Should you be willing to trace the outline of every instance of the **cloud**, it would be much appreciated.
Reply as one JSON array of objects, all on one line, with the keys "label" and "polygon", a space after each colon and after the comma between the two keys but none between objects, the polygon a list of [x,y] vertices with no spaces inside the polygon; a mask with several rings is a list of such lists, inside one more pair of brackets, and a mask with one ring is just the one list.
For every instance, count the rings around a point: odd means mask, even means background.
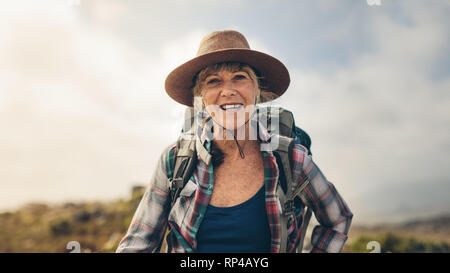
[{"label": "cloud", "polygon": [[44,2],[34,11],[30,10],[20,15],[20,6],[6,6],[10,13],[4,14],[3,20],[7,21],[6,33],[0,46],[1,63],[0,94],[0,123],[2,127],[0,138],[1,162],[3,167],[0,171],[1,202],[0,207],[10,207],[32,200],[60,201],[77,199],[114,198],[127,194],[131,183],[147,184],[155,164],[162,150],[154,147],[163,147],[176,139],[175,135],[168,137],[168,132],[172,129],[173,115],[166,115],[170,99],[164,93],[163,82],[167,60],[155,58],[135,50],[118,37],[100,27],[85,27],[77,16],[69,16],[74,10],[66,5],[58,5],[53,2]]},{"label": "cloud", "polygon": [[196,2],[112,1],[82,1],[80,7],[69,7],[65,1],[9,1],[0,11],[0,118],[3,130],[0,136],[0,162],[5,167],[0,170],[0,208],[14,206],[33,199],[52,201],[79,198],[113,198],[126,194],[133,183],[147,183],[162,149],[177,138],[184,108],[170,99],[164,91],[164,79],[172,69],[195,56],[199,42],[205,34],[218,29],[238,29],[246,35],[252,48],[275,56],[286,64],[291,74],[291,85],[286,95],[275,102],[293,111],[298,125],[311,134],[313,157],[323,172],[337,187],[356,214],[355,221],[381,219],[383,214],[402,215],[401,207],[414,211],[420,206],[443,209],[448,203],[443,193],[431,197],[433,190],[424,191],[423,185],[441,192],[446,189],[450,175],[447,166],[449,150],[450,84],[447,54],[450,38],[447,32],[449,4],[445,1],[382,1],[380,8],[352,1],[285,1],[264,1],[256,7],[249,2],[200,1]]},{"label": "cloud", "polygon": [[[450,145],[450,96],[446,90],[450,90],[450,81],[448,77],[440,81],[435,81],[430,72],[448,37],[445,25],[442,21],[431,19],[431,10],[422,11],[415,5],[404,4],[401,8],[414,24],[405,24],[381,12],[366,19],[372,21],[371,36],[375,50],[362,55],[352,61],[351,65],[340,67],[330,74],[294,69],[291,89],[283,100],[294,112],[298,121],[312,136],[312,151],[320,166],[330,180],[334,181],[358,216],[354,220],[367,221],[375,219],[380,220],[380,215],[402,216],[402,212],[396,209],[404,205],[414,210],[426,206],[429,212],[432,207],[441,211],[448,206],[448,195],[431,195],[432,191],[419,191],[420,184],[425,184],[430,188],[438,190],[449,184],[450,171],[445,166],[449,159],[448,153]],[[429,198],[437,198],[433,204],[428,202]],[[405,196],[416,196],[409,199]]]}]

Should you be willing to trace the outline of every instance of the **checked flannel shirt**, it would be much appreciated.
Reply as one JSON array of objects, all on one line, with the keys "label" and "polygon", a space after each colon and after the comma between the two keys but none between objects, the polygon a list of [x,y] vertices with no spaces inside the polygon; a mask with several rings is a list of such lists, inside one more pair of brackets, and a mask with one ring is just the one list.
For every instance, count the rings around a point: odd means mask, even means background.
[{"label": "checked flannel shirt", "polygon": [[[206,164],[202,157],[198,156],[197,166],[192,176],[183,189],[173,208],[169,209],[168,198],[168,180],[173,174],[177,145],[173,144],[166,149],[161,156],[152,179],[137,209],[126,234],[120,242],[116,252],[159,252],[168,224],[172,230],[167,238],[168,252],[196,252],[196,236],[212,194],[214,183],[213,168],[212,163]],[[296,143],[292,153],[292,175],[294,182],[300,184],[304,174],[310,175],[310,182],[294,201],[296,210],[287,223],[288,235],[287,252],[295,252],[300,239],[303,216],[302,212],[305,205],[311,208],[320,225],[314,227],[311,239],[312,246],[320,250],[328,252],[340,252],[347,238],[353,214],[332,183],[328,181],[308,154],[306,148]],[[278,167],[275,156],[269,151],[261,151],[263,156],[266,208],[271,234],[271,247],[270,252],[280,252],[281,234],[280,218],[281,206],[276,192],[278,183]],[[209,151],[211,140],[206,132],[212,129],[205,124],[202,134],[197,139]],[[259,126],[258,135],[261,145],[266,144],[270,137],[264,126]]]}]

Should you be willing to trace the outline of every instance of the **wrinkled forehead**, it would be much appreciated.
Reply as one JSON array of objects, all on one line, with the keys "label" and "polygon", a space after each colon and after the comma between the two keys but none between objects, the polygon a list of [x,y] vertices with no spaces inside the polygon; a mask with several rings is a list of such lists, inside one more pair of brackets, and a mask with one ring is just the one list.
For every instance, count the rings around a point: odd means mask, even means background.
[{"label": "wrinkled forehead", "polygon": [[208,76],[215,75],[224,71],[227,71],[232,73],[241,71],[246,73],[249,74],[247,70],[251,69],[248,65],[241,63],[219,63],[217,64],[211,65],[203,69],[199,74],[200,80],[205,80]]},{"label": "wrinkled forehead", "polygon": [[246,74],[249,76],[248,72],[247,72],[243,70],[230,71],[223,69],[224,70],[216,71],[218,72],[212,71],[210,72],[205,74],[203,78],[205,80],[206,80],[210,77],[219,76],[219,77],[224,76],[228,74],[230,75],[239,74],[245,73]]}]

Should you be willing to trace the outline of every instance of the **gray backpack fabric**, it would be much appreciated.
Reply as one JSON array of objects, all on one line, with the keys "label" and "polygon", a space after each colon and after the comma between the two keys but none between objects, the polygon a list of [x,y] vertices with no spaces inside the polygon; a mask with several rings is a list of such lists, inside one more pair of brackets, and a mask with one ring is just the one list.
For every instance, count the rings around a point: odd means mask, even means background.
[{"label": "gray backpack fabric", "polygon": [[[291,170],[291,153],[294,144],[300,144],[307,148],[309,155],[310,153],[311,139],[307,133],[295,125],[293,114],[289,111],[282,108],[267,107],[257,109],[258,120],[267,121],[267,130],[272,133],[276,125],[278,141],[277,149],[273,150],[278,166],[283,166],[279,168],[279,185],[277,189],[277,194],[282,205],[281,226],[281,247],[280,252],[286,252],[287,242],[287,223],[295,208],[294,203],[294,198],[299,195],[309,182],[309,177],[304,178],[302,183],[295,189],[291,188],[292,183]],[[169,193],[170,207],[173,207],[181,191],[192,175],[195,167],[198,153],[208,164],[212,157],[200,143],[196,139],[196,135],[194,123],[194,109],[190,107],[186,109],[185,118],[185,124],[180,137],[177,142],[177,151],[174,168],[173,175],[169,180]],[[302,251],[303,242],[312,212],[310,208],[304,208],[303,215],[303,220],[301,226],[302,232],[297,249],[298,254]]]}]

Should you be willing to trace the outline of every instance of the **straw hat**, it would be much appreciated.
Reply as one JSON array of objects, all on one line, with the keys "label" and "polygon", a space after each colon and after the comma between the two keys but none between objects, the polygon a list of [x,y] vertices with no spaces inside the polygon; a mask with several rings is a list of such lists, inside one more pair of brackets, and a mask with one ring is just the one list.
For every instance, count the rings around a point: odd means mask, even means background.
[{"label": "straw hat", "polygon": [[194,85],[194,76],[201,70],[209,65],[224,62],[238,62],[247,64],[253,68],[259,77],[263,77],[264,86],[270,91],[280,96],[285,92],[289,85],[290,81],[289,73],[286,67],[277,59],[267,54],[257,51],[251,49],[245,37],[239,32],[232,30],[227,30],[223,31],[216,31],[209,34],[202,39],[196,57],[179,66],[168,75],[165,81],[165,89],[169,96],[176,101],[187,106],[193,106],[193,96],[192,89]]}]

